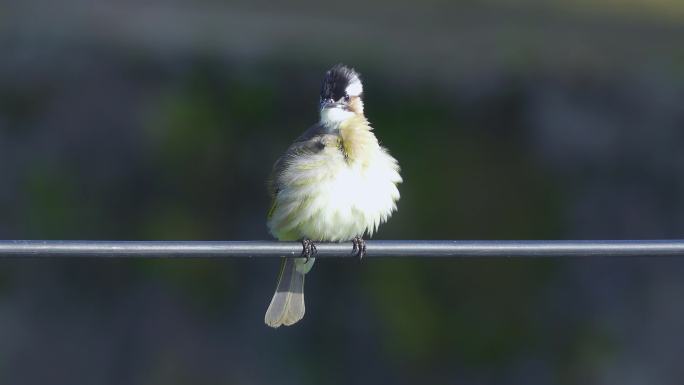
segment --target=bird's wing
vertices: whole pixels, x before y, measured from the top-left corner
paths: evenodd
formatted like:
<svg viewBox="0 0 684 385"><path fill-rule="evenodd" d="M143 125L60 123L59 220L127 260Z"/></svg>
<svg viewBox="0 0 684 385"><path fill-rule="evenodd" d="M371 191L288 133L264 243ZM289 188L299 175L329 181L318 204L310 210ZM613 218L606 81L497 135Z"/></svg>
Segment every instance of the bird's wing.
<svg viewBox="0 0 684 385"><path fill-rule="evenodd" d="M294 141L286 151L274 164L268 184L270 194L272 198L272 203L268 213L269 218L275 210L277 205L276 197L282 186L279 177L288 166L291 160L302 155L313 154L322 151L325 146L325 140L327 136L331 135L330 131L323 125L317 124L312 126L308 129Z"/></svg>

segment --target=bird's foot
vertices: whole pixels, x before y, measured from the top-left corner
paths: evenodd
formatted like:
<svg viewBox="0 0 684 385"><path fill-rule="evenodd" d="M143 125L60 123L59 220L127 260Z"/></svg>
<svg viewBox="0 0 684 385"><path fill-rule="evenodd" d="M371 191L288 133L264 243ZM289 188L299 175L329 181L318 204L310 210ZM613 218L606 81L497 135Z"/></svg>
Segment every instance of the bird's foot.
<svg viewBox="0 0 684 385"><path fill-rule="evenodd" d="M354 238L353 237L352 242L353 246L352 255L357 257L360 261L366 254L366 244L365 240L360 236L358 236Z"/></svg>
<svg viewBox="0 0 684 385"><path fill-rule="evenodd" d="M303 239L302 242L301 240L303 249L301 255L302 257L306 258L306 263L308 263L311 257L312 257L317 253L317 249L314 243L314 242L309 239Z"/></svg>

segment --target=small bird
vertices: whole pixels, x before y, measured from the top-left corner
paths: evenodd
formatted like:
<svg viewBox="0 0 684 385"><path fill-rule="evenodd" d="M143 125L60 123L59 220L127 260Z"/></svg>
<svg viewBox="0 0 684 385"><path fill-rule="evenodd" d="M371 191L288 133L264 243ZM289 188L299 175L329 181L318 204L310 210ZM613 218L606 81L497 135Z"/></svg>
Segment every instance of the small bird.
<svg viewBox="0 0 684 385"><path fill-rule="evenodd" d="M282 241L301 241L303 246L301 258L283 258L278 278L277 288L265 315L265 324L275 328L284 325L291 325L302 319L305 313L304 292L304 278L314 265L316 249L314 242L325 241L335 242L352 241L354 255L361 259L366 253L364 233L372 236L380 224L385 222L396 209L396 204L400 196L397 185L402 182L398 163L379 143L364 113L362 82L358 73L352 68L338 63L326 72L320 92L320 120L300 136L275 163L269 185L273 202L268 214L268 227L273 236Z"/></svg>

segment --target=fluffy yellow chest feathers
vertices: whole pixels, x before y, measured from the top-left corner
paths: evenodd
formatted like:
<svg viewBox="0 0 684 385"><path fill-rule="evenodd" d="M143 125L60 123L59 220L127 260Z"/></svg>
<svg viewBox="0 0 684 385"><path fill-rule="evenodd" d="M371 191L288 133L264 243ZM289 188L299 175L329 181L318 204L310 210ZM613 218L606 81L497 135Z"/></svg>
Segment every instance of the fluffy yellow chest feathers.
<svg viewBox="0 0 684 385"><path fill-rule="evenodd" d="M396 185L402 181L397 162L378 142L365 118L360 116L351 118L340 124L338 134L327 134L321 141L324 147L321 151L297 157L290 160L281 177L283 188L276 194L277 205L269 222L270 231L279 239L293 239L308 238L314 240L345 241L368 232L371 236L381 223L385 222L396 208L399 192Z"/></svg>
<svg viewBox="0 0 684 385"><path fill-rule="evenodd" d="M349 163L358 163L365 168L376 154L381 149L375 136L368 122L363 116L356 115L340 124L339 129L339 139L341 148Z"/></svg>

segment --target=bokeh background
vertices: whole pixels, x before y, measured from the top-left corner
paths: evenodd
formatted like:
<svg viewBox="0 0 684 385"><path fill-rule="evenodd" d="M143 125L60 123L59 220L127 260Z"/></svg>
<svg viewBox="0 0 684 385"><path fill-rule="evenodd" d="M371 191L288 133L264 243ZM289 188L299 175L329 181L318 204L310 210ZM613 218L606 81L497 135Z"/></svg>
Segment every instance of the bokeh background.
<svg viewBox="0 0 684 385"><path fill-rule="evenodd" d="M401 162L404 178L398 212L375 238L385 239L613 239L682 238L684 228L684 3L676 0L482 1L303 1L292 4L251 1L230 2L31 0L0 3L0 239L218 240L269 239L264 218L270 202L264 186L273 162L295 137L316 121L319 84L325 69L340 61L356 67L365 79L366 111L380 139ZM103 260L0 261L0 384L445 384L675 384L683 378L684 262L673 259L585 260L412 260L319 261L307 281L307 317L295 327L272 330L263 325L263 315L274 289L278 260Z"/></svg>

